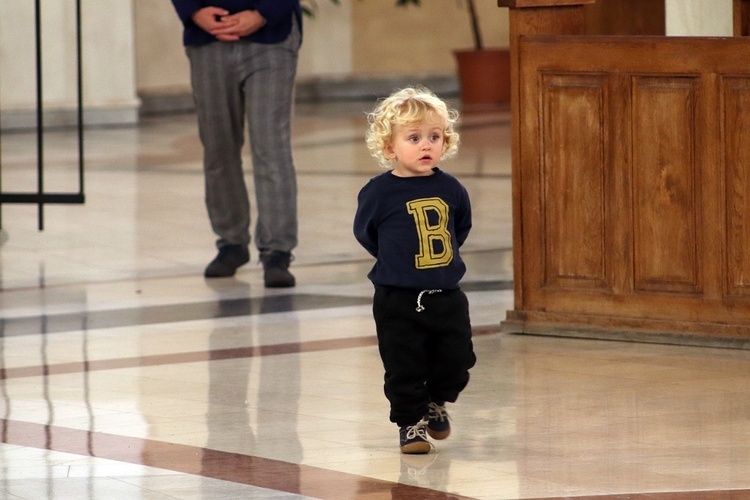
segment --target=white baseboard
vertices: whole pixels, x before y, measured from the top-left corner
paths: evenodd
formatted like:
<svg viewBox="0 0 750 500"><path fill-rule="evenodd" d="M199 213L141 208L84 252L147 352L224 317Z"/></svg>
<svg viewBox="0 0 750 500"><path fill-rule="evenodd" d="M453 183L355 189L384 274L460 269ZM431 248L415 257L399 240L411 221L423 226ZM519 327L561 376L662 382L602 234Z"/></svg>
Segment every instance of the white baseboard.
<svg viewBox="0 0 750 500"><path fill-rule="evenodd" d="M125 106L90 108L85 109L83 115L83 122L85 127L96 126L129 126L138 124L140 103ZM0 128L3 132L10 131L24 131L37 129L37 110L31 109L23 110L0 110ZM78 123L78 111L74 108L65 108L61 109L43 109L43 120L44 128L50 129L59 128L69 128L76 127Z"/></svg>

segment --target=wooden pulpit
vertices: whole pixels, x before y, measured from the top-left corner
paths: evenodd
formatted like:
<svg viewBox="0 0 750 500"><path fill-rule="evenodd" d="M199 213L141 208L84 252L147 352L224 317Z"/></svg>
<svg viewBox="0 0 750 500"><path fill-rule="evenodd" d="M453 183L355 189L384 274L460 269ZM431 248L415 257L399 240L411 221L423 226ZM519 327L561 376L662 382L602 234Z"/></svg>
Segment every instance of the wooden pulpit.
<svg viewBox="0 0 750 500"><path fill-rule="evenodd" d="M741 37L584 36L584 6L597 0L498 0L498 6L510 8L513 217L514 227L514 309L507 312L502 328L515 333L536 334L750 348L750 40ZM735 35L747 34L749 0L735 0Z"/></svg>

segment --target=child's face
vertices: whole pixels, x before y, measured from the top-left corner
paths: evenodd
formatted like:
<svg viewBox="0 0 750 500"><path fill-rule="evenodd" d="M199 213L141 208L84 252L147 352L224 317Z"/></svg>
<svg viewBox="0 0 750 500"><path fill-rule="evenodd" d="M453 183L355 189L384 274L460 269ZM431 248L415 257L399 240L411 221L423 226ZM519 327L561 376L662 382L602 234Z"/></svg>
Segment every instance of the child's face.
<svg viewBox="0 0 750 500"><path fill-rule="evenodd" d="M442 156L444 139L443 132L443 124L432 120L412 125L395 125L390 144L386 148L386 153L389 158L394 159L396 164L393 170L393 174L400 177L427 176L433 174L432 170L439 162Z"/></svg>

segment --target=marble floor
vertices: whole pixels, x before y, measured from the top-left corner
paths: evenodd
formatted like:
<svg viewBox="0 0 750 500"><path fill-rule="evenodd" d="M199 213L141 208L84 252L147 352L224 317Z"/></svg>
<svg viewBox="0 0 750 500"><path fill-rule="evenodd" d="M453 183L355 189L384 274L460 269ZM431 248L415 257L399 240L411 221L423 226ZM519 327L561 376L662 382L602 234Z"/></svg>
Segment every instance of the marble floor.
<svg viewBox="0 0 750 500"><path fill-rule="evenodd" d="M526 499L537 498L682 499L750 499L750 355L749 351L511 335L498 328L512 304L510 142L507 110L473 110L464 114L461 153L442 168L456 174L470 190L475 226L462 252L469 268L463 286L469 297L478 359L471 382L456 404L449 405L454 433L426 456L400 455L396 427L389 422L370 306L372 289L365 276L373 262L350 235L357 190L379 170L364 148L365 112L373 103L299 104L294 115L294 150L299 176L301 233L293 269L299 285L292 290L263 289L261 268L253 262L232 278L205 280L201 272L215 252L202 201L201 151L192 114L145 118L138 127L87 130L85 138L85 205L46 205L41 232L35 205L3 205L0 259L0 496L4 499L274 499ZM36 136L28 133L7 133L0 140L3 192L36 191ZM67 130L45 133L45 189L54 192L76 191L77 137Z"/></svg>

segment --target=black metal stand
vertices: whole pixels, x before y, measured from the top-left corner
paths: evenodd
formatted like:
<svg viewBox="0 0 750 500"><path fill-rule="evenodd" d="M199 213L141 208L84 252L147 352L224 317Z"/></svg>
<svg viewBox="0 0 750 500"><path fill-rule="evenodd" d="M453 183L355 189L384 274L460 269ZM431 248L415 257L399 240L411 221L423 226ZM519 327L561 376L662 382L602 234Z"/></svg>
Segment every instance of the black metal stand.
<svg viewBox="0 0 750 500"><path fill-rule="evenodd" d="M84 188L84 154L83 131L83 100L82 65L81 8L81 0L76 0L76 42L77 86L77 120L79 171L79 193L58 193L44 192L44 127L43 118L44 114L43 95L43 69L41 35L41 0L35 0L35 31L36 53L36 122L37 144L37 191L24 193L3 192L0 188L0 207L5 203L22 203L38 205L38 230L44 230L44 204L81 204L85 203ZM0 210L0 230L2 230L2 219Z"/></svg>

